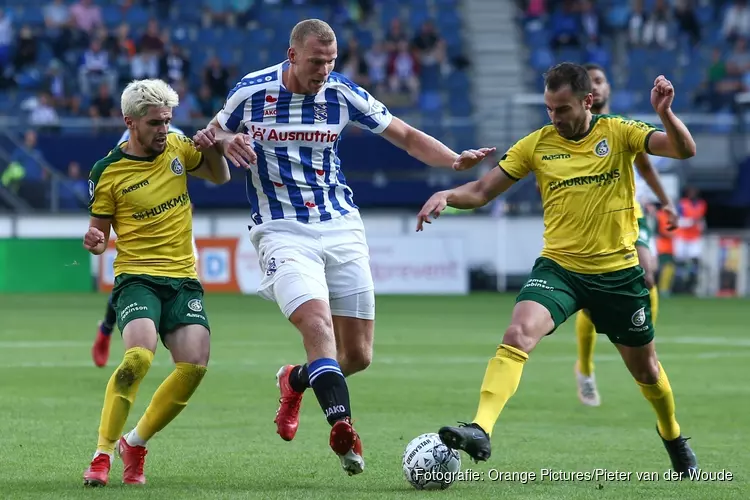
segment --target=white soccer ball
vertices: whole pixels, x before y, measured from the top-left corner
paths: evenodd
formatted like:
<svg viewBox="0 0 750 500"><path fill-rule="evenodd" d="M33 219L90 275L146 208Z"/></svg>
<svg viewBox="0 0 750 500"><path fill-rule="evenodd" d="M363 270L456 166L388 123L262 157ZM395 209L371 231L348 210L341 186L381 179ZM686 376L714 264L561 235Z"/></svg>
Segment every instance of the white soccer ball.
<svg viewBox="0 0 750 500"><path fill-rule="evenodd" d="M458 475L461 467L461 460L458 452L447 447L436 433L427 433L414 438L406 447L402 461L403 471L408 482L417 489L424 490L446 489L451 485Z"/></svg>

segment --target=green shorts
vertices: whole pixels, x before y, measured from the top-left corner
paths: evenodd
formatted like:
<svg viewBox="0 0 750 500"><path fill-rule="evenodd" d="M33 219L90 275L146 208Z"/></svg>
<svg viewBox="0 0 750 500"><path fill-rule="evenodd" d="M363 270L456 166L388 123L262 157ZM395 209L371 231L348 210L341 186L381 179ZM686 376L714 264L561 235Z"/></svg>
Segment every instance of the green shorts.
<svg viewBox="0 0 750 500"><path fill-rule="evenodd" d="M166 335L183 325L198 324L210 329L203 303L204 289L198 280L190 278L174 278L144 275L121 274L116 277L112 294L112 300L117 316L118 329L123 332L126 324L135 319L147 318L153 321L163 342Z"/></svg>
<svg viewBox="0 0 750 500"><path fill-rule="evenodd" d="M608 273L594 275L575 273L565 269L551 259L540 257L536 261L529 278L517 297L516 302L531 301L539 303L549 311L554 322L554 330L580 309L587 309L598 333L606 334L612 343L634 347L644 346L654 339L654 329L651 316L650 296L644 280L644 270L639 266Z"/></svg>
<svg viewBox="0 0 750 500"><path fill-rule="evenodd" d="M639 228L639 234L636 243L637 246L643 246L650 250L651 246L651 241L653 236L651 228L646 218L644 217L637 220Z"/></svg>

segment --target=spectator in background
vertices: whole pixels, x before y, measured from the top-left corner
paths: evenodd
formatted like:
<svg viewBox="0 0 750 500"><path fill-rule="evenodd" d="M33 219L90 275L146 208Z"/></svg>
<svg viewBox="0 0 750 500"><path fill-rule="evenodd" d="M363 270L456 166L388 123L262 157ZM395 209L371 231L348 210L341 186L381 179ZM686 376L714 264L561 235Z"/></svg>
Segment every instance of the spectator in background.
<svg viewBox="0 0 750 500"><path fill-rule="evenodd" d="M63 0L54 0L51 4L46 5L43 10L45 27L45 36L50 43L54 54L56 58L62 60L65 54L72 45L72 38L71 29L73 22L69 7L65 4Z"/></svg>
<svg viewBox="0 0 750 500"><path fill-rule="evenodd" d="M35 36L30 26L24 25L19 32L16 42L15 52L13 62L16 71L23 71L36 63L38 55L38 40Z"/></svg>
<svg viewBox="0 0 750 500"><path fill-rule="evenodd" d="M582 29L582 38L586 47L597 47L601 45L601 36L604 31L604 20L591 1L587 0L583 0L580 6Z"/></svg>
<svg viewBox="0 0 750 500"><path fill-rule="evenodd" d="M43 88L49 95L53 106L66 107L69 103L69 96L74 88L74 86L70 81L59 60L53 59L49 64L46 71L43 83Z"/></svg>
<svg viewBox="0 0 750 500"><path fill-rule="evenodd" d="M54 102L48 93L42 92L38 96L36 105L31 110L28 123L38 129L57 129L59 126L59 116L53 105Z"/></svg>
<svg viewBox="0 0 750 500"><path fill-rule="evenodd" d="M93 87L97 86L104 82L111 87L115 87L116 77L110 66L109 58L109 54L103 50L101 43L98 39L93 39L89 48L83 55L82 63L79 69L79 81L81 92L85 95L90 95Z"/></svg>
<svg viewBox="0 0 750 500"><path fill-rule="evenodd" d="M336 71L340 73L355 83L362 86L369 87L368 74L368 67L364 55L361 50L357 39L353 37L348 40L346 48L341 52L339 57L336 62Z"/></svg>
<svg viewBox="0 0 750 500"><path fill-rule="evenodd" d="M368 77L371 89L376 95L380 95L384 93L388 77L388 71L389 57L385 49L385 44L381 42L376 42L371 49L366 52L364 58L368 68Z"/></svg>
<svg viewBox="0 0 750 500"><path fill-rule="evenodd" d="M10 17L6 14L4 9L0 7L0 69L5 69L11 58L11 46L13 38L13 32L12 23Z"/></svg>
<svg viewBox="0 0 750 500"><path fill-rule="evenodd" d="M211 117L215 115L217 107L216 105L216 101L209 86L204 83L200 88L196 100L196 104L201 117Z"/></svg>
<svg viewBox="0 0 750 500"><path fill-rule="evenodd" d="M669 40L669 24L671 20L671 14L669 6L665 0L656 0L653 12L649 14L643 27L643 43L646 45L655 45L662 48L672 49L674 44Z"/></svg>
<svg viewBox="0 0 750 500"><path fill-rule="evenodd" d="M408 42L408 36L404 30L400 19L396 18L391 20L390 26L385 38L386 51L392 56L394 54L398 51L398 47L401 42Z"/></svg>
<svg viewBox="0 0 750 500"><path fill-rule="evenodd" d="M415 102L419 93L419 89L418 70L416 61L411 52L407 41L401 41L398 45L397 52L392 55L389 66L389 81L391 92L399 92L408 91L410 98Z"/></svg>
<svg viewBox="0 0 750 500"><path fill-rule="evenodd" d="M439 67L447 63L446 58L446 45L443 39L439 35L433 21L426 21L421 27L419 32L412 41L412 44L420 71L429 71L430 69Z"/></svg>
<svg viewBox="0 0 750 500"><path fill-rule="evenodd" d="M165 43L161 34L160 34L158 22L153 19L148 22L146 31L142 36L138 44L138 51L150 53L157 57L164 51Z"/></svg>
<svg viewBox="0 0 750 500"><path fill-rule="evenodd" d="M96 98L92 98L89 114L92 119L102 119L118 117L120 114L119 107L111 93L110 88L107 84L100 84Z"/></svg>
<svg viewBox="0 0 750 500"><path fill-rule="evenodd" d="M694 0L675 0L674 5L674 14L679 26L680 31L688 35L693 46L697 46L701 40L701 28L694 9Z"/></svg>
<svg viewBox="0 0 750 500"><path fill-rule="evenodd" d="M735 0L730 8L726 12L723 22L722 29L722 33L727 40L732 41L738 38L745 38L750 37L750 8L748 8L747 0Z"/></svg>
<svg viewBox="0 0 750 500"><path fill-rule="evenodd" d="M572 0L564 0L562 7L554 12L551 17L550 24L552 28L551 39L551 48L554 50L565 47L580 47L579 35L581 31L580 17L575 10L575 2Z"/></svg>
<svg viewBox="0 0 750 500"><path fill-rule="evenodd" d="M187 80L190 73L191 65L189 60L185 55L182 47L176 44L172 44L169 49L169 52L163 55L160 60L160 71L161 78L170 83L173 84Z"/></svg>
<svg viewBox="0 0 750 500"><path fill-rule="evenodd" d="M90 34L94 33L95 29L103 25L101 9L98 5L94 5L92 0L80 0L71 6L69 11L73 20L74 26L80 30L90 35Z"/></svg>
<svg viewBox="0 0 750 500"><path fill-rule="evenodd" d="M228 70L222 64L217 56L212 56L208 62L204 72L204 82L211 90L212 96L223 101L229 90L229 83L228 85L229 74Z"/></svg>
<svg viewBox="0 0 750 500"><path fill-rule="evenodd" d="M46 162L41 152L37 147L37 135L35 131L30 129L26 131L23 145L14 151L11 157L11 163L14 169L19 169L22 173L22 177L18 191L18 195L29 203L33 208L47 208L48 174L43 165Z"/></svg>
<svg viewBox="0 0 750 500"><path fill-rule="evenodd" d="M700 108L712 112L716 112L728 108L732 108L734 104L734 97L742 88L742 80L734 73L737 69L742 67L742 61L738 58L738 64L731 73L728 64L724 60L722 56L721 50L717 48L712 52L712 64L708 67L706 78L696 95L693 103Z"/></svg>
<svg viewBox="0 0 750 500"><path fill-rule="evenodd" d="M73 161L68 164L66 179L59 185L59 201L61 209L66 209L73 210L87 207L87 202L89 198L87 179L81 176L81 170L78 162Z"/></svg>
<svg viewBox="0 0 750 500"><path fill-rule="evenodd" d="M173 109L172 121L178 126L188 123L191 119L196 118L201 116L195 97L189 90L184 81L177 81L173 87L179 97L179 106Z"/></svg>
<svg viewBox="0 0 750 500"><path fill-rule="evenodd" d="M632 0L631 13L628 22L628 40L631 45L636 46L643 44L643 37L644 27L647 17L644 7L643 0Z"/></svg>

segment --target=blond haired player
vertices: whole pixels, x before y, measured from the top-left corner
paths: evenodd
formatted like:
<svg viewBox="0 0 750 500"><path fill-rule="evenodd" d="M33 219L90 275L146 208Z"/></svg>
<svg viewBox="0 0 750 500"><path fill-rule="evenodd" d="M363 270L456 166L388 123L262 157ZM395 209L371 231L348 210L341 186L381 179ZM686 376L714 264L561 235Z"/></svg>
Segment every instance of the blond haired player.
<svg viewBox="0 0 750 500"><path fill-rule="evenodd" d="M116 323L116 315L112 299L112 295L110 294L107 301L104 318L98 324L94 342L91 349L92 359L96 367L105 367L108 361L110 352L111 335ZM120 138L117 142L115 147L118 147L130 138L130 130L126 129ZM168 133L175 133L184 135L184 132L170 123L168 127ZM197 262L198 258L198 252L195 237L193 237L193 249Z"/></svg>
<svg viewBox="0 0 750 500"><path fill-rule="evenodd" d="M575 371L579 400L586 406L599 406L601 401L594 373L593 357L597 333L588 311L582 310L577 313L575 325L577 337L578 357L575 367ZM657 264L655 256L651 249L652 245L652 232L641 205L636 196L633 205L638 224L638 238L635 243L639 262L645 273L644 277L651 301L652 321L656 323L658 311L658 292L655 282L655 276ZM638 172L643 180L658 198L673 227L677 226L677 211L662 185L658 174L652 165L647 154L643 152L636 155L634 163ZM596 115L605 115L610 113L609 99L611 90L606 73L601 66L594 64L584 64L592 83L593 102L591 112Z"/></svg>
<svg viewBox="0 0 750 500"><path fill-rule="evenodd" d="M450 448L463 450L475 460L487 460L491 454L490 435L504 406L517 390L525 363L537 343L580 309L587 309L597 330L607 335L616 346L646 400L652 405L657 417L656 430L666 448L674 470L682 474L697 468L697 461L675 417L675 403L669 380L656 355L649 295L635 246L639 231L633 205L635 196L633 162L636 155L645 151L658 156L685 158L695 155L695 143L686 127L671 110L675 89L663 75L655 79L650 101L661 120L666 133L649 125L619 117L591 114L593 99L591 79L585 67L565 62L550 69L545 76L545 101L552 124L532 132L509 149L494 169L478 180L431 196L418 215L417 231L447 207L476 208L486 204L532 171L539 183L544 211L545 245L517 299L512 318L495 355L488 364L480 393L479 406L473 423L439 428L440 439Z"/></svg>
<svg viewBox="0 0 750 500"><path fill-rule="evenodd" d="M103 486L107 484L116 446L124 465L123 482L127 484L143 484L147 441L176 417L184 408L205 375L209 356L209 325L203 305L203 289L197 278L192 242L192 220L186 174L190 174L220 185L230 179L228 166L218 148L208 148L201 152L196 150L192 140L180 134L167 134L173 108L178 105L178 94L162 80L143 80L130 83L123 92L121 99L122 114L132 136L92 167L89 180L91 226L84 238L84 246L96 256L106 250L111 228L117 235L113 302L125 349L123 361L114 372L106 388L96 451L89 467L84 474L84 486ZM121 435L141 382L150 368L159 338L171 353L176 368L156 391L142 418L130 433Z"/></svg>

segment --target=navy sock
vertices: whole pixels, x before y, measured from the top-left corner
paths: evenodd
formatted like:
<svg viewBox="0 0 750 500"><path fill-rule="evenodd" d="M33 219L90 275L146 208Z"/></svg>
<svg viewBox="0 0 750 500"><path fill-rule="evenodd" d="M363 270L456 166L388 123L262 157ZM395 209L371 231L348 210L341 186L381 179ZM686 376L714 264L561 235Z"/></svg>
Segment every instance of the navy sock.
<svg viewBox="0 0 750 500"><path fill-rule="evenodd" d="M103 335L107 336L111 335L115 325L116 321L116 313L114 307L112 303L112 298L110 294L107 304L104 321L102 323L100 329Z"/></svg>
<svg viewBox="0 0 750 500"><path fill-rule="evenodd" d="M290 373L289 378L290 386L297 392L303 392L310 387L310 384L308 372L308 365L306 364L296 366Z"/></svg>
<svg viewBox="0 0 750 500"><path fill-rule="evenodd" d="M346 381L336 360L328 358L320 358L310 363L308 369L310 384L314 391L320 405L330 425L332 425L338 421L351 416L350 405L350 398Z"/></svg>

